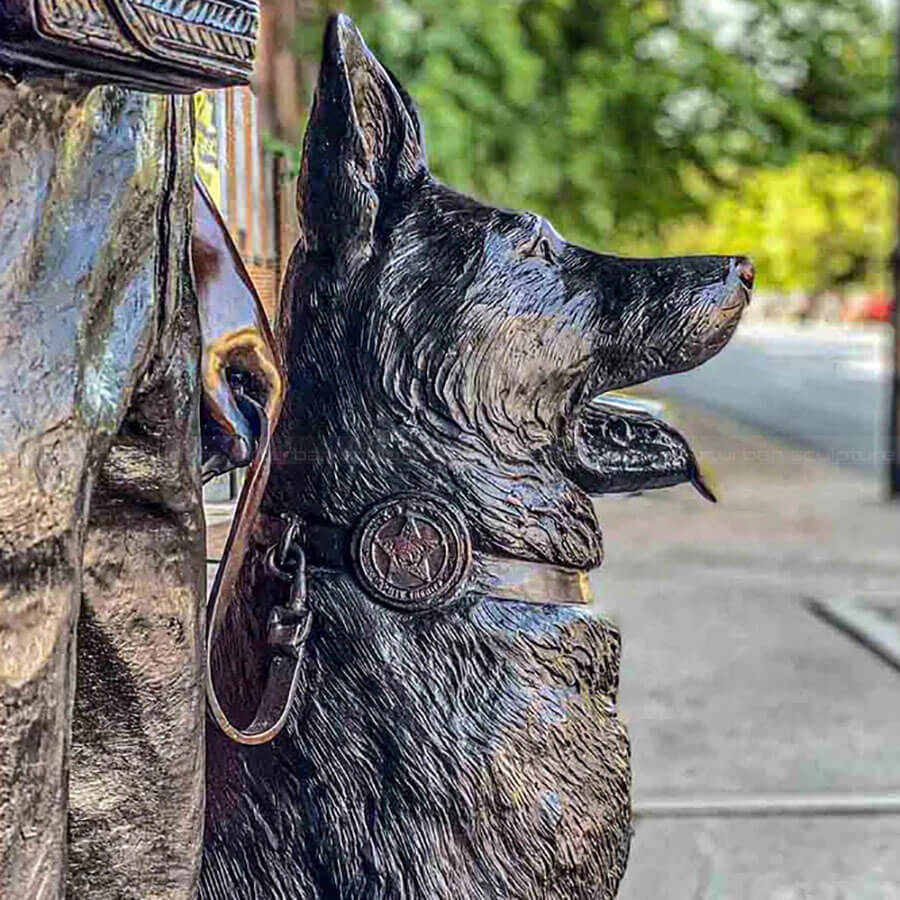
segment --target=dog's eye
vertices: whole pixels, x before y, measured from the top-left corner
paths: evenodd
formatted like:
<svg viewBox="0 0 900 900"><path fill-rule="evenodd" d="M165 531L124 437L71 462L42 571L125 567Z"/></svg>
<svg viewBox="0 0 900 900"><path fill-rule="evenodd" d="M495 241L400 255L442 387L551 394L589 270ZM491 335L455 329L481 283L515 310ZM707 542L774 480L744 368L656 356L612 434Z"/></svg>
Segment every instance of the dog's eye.
<svg viewBox="0 0 900 900"><path fill-rule="evenodd" d="M538 256L548 263L554 262L555 258L550 242L547 238L542 236L537 242L533 255Z"/></svg>
<svg viewBox="0 0 900 900"><path fill-rule="evenodd" d="M525 245L522 249L522 254L527 258L536 258L551 264L556 263L559 258L558 250L560 243L559 238L548 223L541 221L537 226L537 233Z"/></svg>

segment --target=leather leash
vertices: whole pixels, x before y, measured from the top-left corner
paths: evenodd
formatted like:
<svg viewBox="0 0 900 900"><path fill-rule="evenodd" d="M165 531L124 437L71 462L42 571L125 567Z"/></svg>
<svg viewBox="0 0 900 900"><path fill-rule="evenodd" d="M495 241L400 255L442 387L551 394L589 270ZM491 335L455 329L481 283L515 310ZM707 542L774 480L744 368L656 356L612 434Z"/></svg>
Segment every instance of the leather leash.
<svg viewBox="0 0 900 900"><path fill-rule="evenodd" d="M267 570L291 584L289 605L274 607L268 621L267 640L270 651L267 680L259 706L251 724L242 730L231 722L221 705L215 687L212 671L212 651L216 637L234 597L234 589L246 554L249 538L268 478L271 464L271 431L266 411L248 396L244 400L253 406L258 418L260 431L258 448L249 467L247 477L236 507L233 522L207 604L207 624L205 670L207 701L210 712L223 733L239 744L251 745L269 742L283 729L298 687L302 649L309 631L311 618L306 602L305 558L299 539L299 520L290 520L275 553L267 554Z"/></svg>

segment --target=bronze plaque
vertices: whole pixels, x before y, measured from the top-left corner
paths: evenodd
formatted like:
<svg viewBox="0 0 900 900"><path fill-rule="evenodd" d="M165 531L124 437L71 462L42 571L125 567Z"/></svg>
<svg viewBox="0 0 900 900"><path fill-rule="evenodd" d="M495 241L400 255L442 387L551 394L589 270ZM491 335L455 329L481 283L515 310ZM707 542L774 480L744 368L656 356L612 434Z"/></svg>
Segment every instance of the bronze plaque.
<svg viewBox="0 0 900 900"><path fill-rule="evenodd" d="M461 514L447 502L421 494L404 494L389 499L373 507L362 520L354 537L353 558L358 577L366 589L385 605L406 610L425 610L440 606L443 601L452 597L468 570L471 557L471 544L468 530Z"/></svg>

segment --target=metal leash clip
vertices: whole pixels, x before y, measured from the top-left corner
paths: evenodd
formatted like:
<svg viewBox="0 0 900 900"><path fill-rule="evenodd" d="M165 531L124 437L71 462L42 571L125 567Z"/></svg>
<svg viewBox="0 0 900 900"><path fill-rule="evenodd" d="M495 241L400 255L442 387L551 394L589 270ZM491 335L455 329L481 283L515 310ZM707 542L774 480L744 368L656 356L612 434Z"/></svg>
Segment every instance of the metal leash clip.
<svg viewBox="0 0 900 900"><path fill-rule="evenodd" d="M268 574L290 584L289 602L272 608L267 623L267 644L269 648L268 675L261 699L252 722L242 729L232 723L219 702L212 676L212 648L219 623L223 618L227 603L218 601L225 595L226 602L229 595L220 588L224 582L232 592L236 571L224 573L220 567L214 586L206 653L207 695L210 711L223 733L236 742L246 745L262 744L274 739L286 724L301 681L301 662L304 645L311 629L312 617L307 600L307 579L303 521L296 516L283 516L286 526L278 542L267 549L263 557L263 567ZM239 556L233 563L235 570L240 563Z"/></svg>
<svg viewBox="0 0 900 900"><path fill-rule="evenodd" d="M277 605L272 608L267 623L267 642L272 651L298 660L310 629L311 617L307 602L306 556L303 549L304 535L304 523L299 517L286 514L282 516L287 525L278 543L269 547L264 556L264 567L268 573L291 584L289 605Z"/></svg>

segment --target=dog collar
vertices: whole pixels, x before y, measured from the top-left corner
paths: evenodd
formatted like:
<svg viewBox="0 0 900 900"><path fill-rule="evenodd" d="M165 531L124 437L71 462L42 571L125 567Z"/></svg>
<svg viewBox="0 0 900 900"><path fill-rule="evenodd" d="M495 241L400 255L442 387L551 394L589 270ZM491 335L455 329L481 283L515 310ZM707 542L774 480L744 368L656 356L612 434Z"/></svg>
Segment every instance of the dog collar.
<svg viewBox="0 0 900 900"><path fill-rule="evenodd" d="M475 548L465 518L453 503L429 494L409 492L391 496L370 508L353 528L310 522L302 524L300 540L309 566L332 571L352 573L363 591L379 604L401 611L422 612L442 608L465 592L474 592L495 600L556 605L584 605L593 601L587 571L487 553Z"/></svg>
<svg viewBox="0 0 900 900"><path fill-rule="evenodd" d="M230 604L241 555L230 556L229 547L237 538L246 539L248 522L236 523L227 543L225 557L211 593L206 665L208 702L211 714L225 734L240 744L262 744L271 740L283 729L298 689L305 642L310 632L312 611L307 599L307 572L310 567L338 573L352 573L367 596L387 607L411 613L440 609L468 591L494 600L556 605L585 605L593 600L586 571L485 553L473 548L470 532L460 511L452 503L430 495L408 493L396 495L373 506L353 529L324 523L306 522L295 516L284 516L281 522L263 514L255 516L262 532L281 535L262 555L267 573L289 583L287 604L273 606L267 626L267 642L270 653L266 686L251 724L242 729L233 724L219 702L212 675L211 652L215 636ZM245 487L238 509L255 511L259 496ZM268 462L268 441L263 461Z"/></svg>

